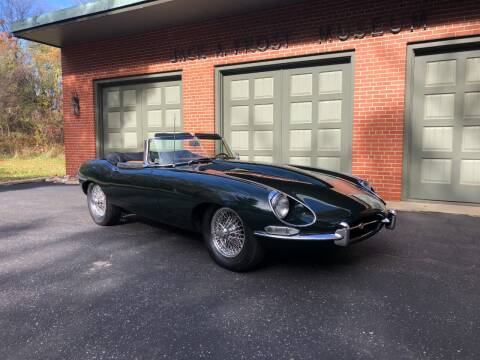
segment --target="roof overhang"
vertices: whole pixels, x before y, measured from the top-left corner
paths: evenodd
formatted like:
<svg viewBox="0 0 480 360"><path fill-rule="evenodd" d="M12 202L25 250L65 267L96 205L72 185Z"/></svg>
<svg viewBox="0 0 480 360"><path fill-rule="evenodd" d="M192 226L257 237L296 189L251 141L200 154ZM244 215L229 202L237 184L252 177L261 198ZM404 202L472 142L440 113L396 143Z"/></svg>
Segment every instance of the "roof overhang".
<svg viewBox="0 0 480 360"><path fill-rule="evenodd" d="M17 37L58 47L63 47L75 44L89 42L132 34L146 32L169 26L191 23L209 19L222 17L290 4L301 0L244 0L238 1L228 0L111 0L101 0L49 13L16 22L12 27L12 33Z"/></svg>

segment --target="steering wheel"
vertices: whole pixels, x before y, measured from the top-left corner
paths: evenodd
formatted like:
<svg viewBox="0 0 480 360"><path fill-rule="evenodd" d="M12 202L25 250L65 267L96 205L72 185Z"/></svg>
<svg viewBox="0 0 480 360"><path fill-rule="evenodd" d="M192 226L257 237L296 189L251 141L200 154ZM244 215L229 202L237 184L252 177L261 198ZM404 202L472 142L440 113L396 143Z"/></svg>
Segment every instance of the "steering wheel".
<svg viewBox="0 0 480 360"><path fill-rule="evenodd" d="M227 154L222 152L223 153L219 153L215 155L215 158L220 158L225 160L226 159L230 158L231 157Z"/></svg>

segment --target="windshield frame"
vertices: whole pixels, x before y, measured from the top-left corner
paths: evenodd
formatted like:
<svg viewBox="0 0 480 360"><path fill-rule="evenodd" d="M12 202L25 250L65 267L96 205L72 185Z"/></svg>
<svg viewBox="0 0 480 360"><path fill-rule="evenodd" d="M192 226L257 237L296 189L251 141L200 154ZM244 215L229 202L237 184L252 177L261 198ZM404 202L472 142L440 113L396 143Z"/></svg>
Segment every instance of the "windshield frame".
<svg viewBox="0 0 480 360"><path fill-rule="evenodd" d="M197 141L206 140L217 140L217 143L215 144L216 152L218 151L217 149L222 147L226 151L222 151L229 156L228 159L235 159L235 156L226 142L221 136L215 133L205 134L177 133L169 133L172 137L167 138L163 140L174 140L172 141L184 140L199 140ZM144 166L148 167L165 168L170 168L180 166L185 166L205 161L207 159L215 160L215 157L210 157L200 156L191 160L165 164L160 164L150 161L150 144L152 140L162 140L162 139L156 136L154 137L149 137L144 140L144 154L143 158ZM178 139L175 138L175 135L178 135ZM186 134L188 137L184 138Z"/></svg>

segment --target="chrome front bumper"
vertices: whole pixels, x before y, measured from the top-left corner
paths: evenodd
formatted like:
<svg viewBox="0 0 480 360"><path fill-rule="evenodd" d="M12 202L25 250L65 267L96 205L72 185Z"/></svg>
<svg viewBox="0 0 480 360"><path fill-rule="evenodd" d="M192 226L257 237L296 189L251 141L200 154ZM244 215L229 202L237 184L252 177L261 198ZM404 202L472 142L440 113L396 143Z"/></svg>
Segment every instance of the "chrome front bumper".
<svg viewBox="0 0 480 360"><path fill-rule="evenodd" d="M255 235L268 238L277 239L288 240L311 241L332 241L339 246L347 246L353 242L359 241L365 238L372 236L382 228L382 226L390 230L395 229L397 218L396 220L397 214L396 210L388 210L385 218L367 223L363 223L354 227L350 227L348 223L342 222L338 225L341 227L333 233L309 234L282 235L274 234L264 231L256 231ZM376 222L379 224L374 230L364 234L359 237L353 238L350 236L351 230L361 226L369 225Z"/></svg>

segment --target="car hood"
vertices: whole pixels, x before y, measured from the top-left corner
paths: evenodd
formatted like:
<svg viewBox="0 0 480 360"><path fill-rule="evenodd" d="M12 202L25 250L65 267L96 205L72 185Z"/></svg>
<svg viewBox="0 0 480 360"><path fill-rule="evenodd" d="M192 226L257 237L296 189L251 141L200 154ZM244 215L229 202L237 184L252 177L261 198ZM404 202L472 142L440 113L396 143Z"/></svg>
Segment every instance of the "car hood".
<svg viewBox="0 0 480 360"><path fill-rule="evenodd" d="M241 179L279 190L295 198L309 206L320 218L326 218L330 221L362 218L374 214L385 211L385 202L378 196L362 186L359 179L345 174L321 169L288 165L274 165L248 162L220 160L198 167L198 171L229 177Z"/></svg>

